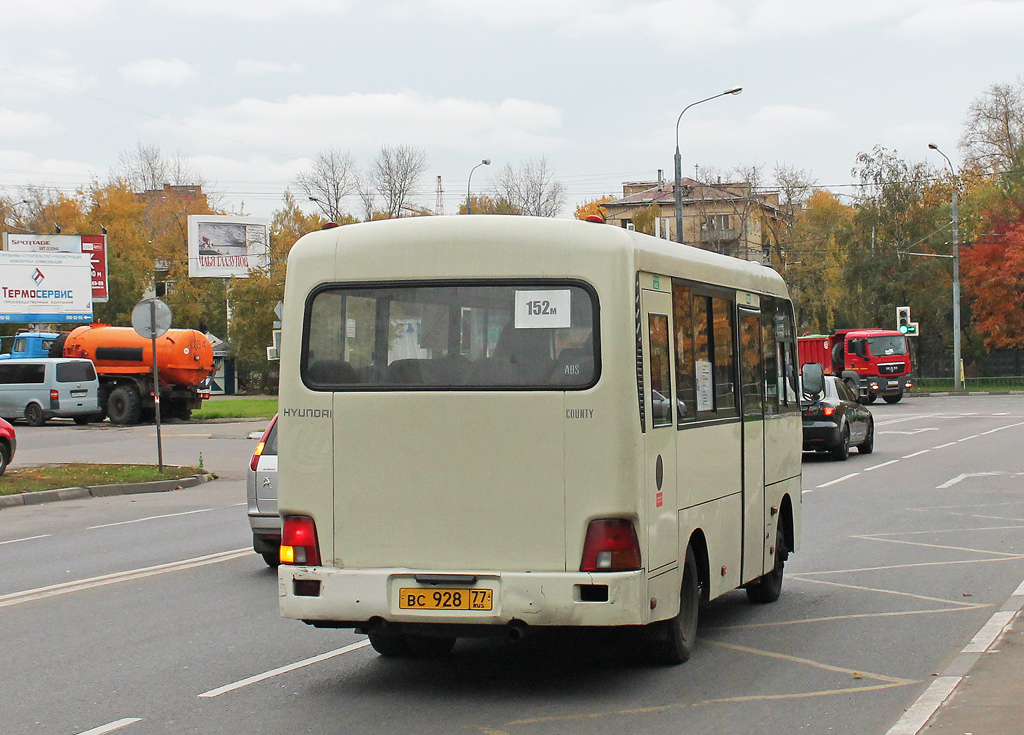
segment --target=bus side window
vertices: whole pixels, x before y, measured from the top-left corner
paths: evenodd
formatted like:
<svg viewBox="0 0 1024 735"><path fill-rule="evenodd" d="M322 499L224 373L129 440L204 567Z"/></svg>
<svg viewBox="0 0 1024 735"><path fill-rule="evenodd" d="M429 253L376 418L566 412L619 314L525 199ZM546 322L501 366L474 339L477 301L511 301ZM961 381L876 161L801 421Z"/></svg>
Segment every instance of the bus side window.
<svg viewBox="0 0 1024 735"><path fill-rule="evenodd" d="M691 303L691 291L689 287L678 283L673 283L673 323L675 331L677 407L680 425L685 421L695 419L696 397L696 386L693 351L693 317Z"/></svg>
<svg viewBox="0 0 1024 735"><path fill-rule="evenodd" d="M671 403L671 387L668 319L667 315L657 314L649 314L650 365L651 389L652 423L654 427L672 426L673 422L673 413Z"/></svg>

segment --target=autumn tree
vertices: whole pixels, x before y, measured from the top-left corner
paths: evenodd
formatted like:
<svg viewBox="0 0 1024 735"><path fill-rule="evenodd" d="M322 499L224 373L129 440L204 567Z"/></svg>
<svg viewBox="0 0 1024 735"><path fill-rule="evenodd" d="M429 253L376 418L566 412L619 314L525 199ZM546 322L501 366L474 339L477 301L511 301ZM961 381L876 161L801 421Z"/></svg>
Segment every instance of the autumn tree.
<svg viewBox="0 0 1024 735"><path fill-rule="evenodd" d="M358 178L355 164L350 154L332 147L319 152L314 156L308 169L298 174L294 180L295 185L313 202L328 221L340 222L343 216L341 205L343 199L356 191Z"/></svg>
<svg viewBox="0 0 1024 735"><path fill-rule="evenodd" d="M153 252L149 233L143 225L144 203L121 182L115 181L102 184L95 182L89 192L90 204L86 228L89 234L107 232L108 302L94 303L94 319L123 327L130 324L132 310L153 282Z"/></svg>
<svg viewBox="0 0 1024 735"><path fill-rule="evenodd" d="M573 215L575 219L585 220L590 216L600 216L602 220L606 219L607 213L604 204L615 200L615 196L605 195L594 200L587 201L579 204L576 208Z"/></svg>
<svg viewBox="0 0 1024 735"><path fill-rule="evenodd" d="M1024 348L1024 311L1019 307L1024 291L1024 169L1024 145L1020 145L1012 159L1009 171L999 178L986 180L967 190L964 210L967 214L964 243L960 250L961 274L965 297L969 300L971 311L971 324L976 329L987 348Z"/></svg>
<svg viewBox="0 0 1024 735"><path fill-rule="evenodd" d="M566 198L566 189L563 183L556 179L545 155L540 158L524 161L518 168L509 163L496 176L493 184L496 197L506 201L521 214L531 216L555 217L561 213L564 207Z"/></svg>
<svg viewBox="0 0 1024 735"><path fill-rule="evenodd" d="M473 195L471 198L473 214L492 214L517 215L521 213L506 200L485 195ZM461 203L458 214L466 214L466 204Z"/></svg>
<svg viewBox="0 0 1024 735"><path fill-rule="evenodd" d="M276 319L274 308L278 302L283 300L287 257L293 245L304 234L318 230L326 223L319 214L307 214L299 207L294 195L286 191L284 197L284 206L273 213L270 231L270 250L267 266L251 270L247 278L233 279L230 292L233 313L228 340L232 346L239 383L246 391L277 392L277 362L267 361L266 348L272 344L273 323Z"/></svg>
<svg viewBox="0 0 1024 735"><path fill-rule="evenodd" d="M818 188L806 197L806 204L797 214L786 248L786 258L782 270L797 308L798 326L801 333L831 333L837 326L837 315L845 293L845 266L853 229L854 208L841 203L833 193Z"/></svg>

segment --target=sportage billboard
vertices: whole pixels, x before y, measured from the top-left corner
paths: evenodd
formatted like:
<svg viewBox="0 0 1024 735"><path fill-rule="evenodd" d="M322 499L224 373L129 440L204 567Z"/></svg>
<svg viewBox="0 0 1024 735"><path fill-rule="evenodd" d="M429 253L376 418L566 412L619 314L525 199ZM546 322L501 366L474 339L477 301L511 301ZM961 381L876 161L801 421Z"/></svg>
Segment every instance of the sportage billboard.
<svg viewBox="0 0 1024 735"><path fill-rule="evenodd" d="M92 321L92 279L91 254L82 254L0 251L0 322L15 323L60 323Z"/></svg>

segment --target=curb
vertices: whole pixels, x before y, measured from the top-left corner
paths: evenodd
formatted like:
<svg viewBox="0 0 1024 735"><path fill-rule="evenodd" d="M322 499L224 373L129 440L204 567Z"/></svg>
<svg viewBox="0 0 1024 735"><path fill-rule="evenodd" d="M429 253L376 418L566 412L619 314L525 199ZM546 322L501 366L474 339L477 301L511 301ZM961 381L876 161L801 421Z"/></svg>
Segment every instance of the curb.
<svg viewBox="0 0 1024 735"><path fill-rule="evenodd" d="M212 473L202 473L177 479L161 480L143 483L106 485L62 488L10 495L0 496L0 509L26 505L32 505L67 500L83 499L91 497L107 497L128 494L166 492L190 487L216 479Z"/></svg>

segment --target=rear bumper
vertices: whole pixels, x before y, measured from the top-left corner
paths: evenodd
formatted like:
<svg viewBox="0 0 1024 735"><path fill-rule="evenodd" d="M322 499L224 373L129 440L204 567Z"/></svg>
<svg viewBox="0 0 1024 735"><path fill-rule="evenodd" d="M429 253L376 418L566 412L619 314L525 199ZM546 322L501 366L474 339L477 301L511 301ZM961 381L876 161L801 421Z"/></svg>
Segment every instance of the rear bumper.
<svg viewBox="0 0 1024 735"><path fill-rule="evenodd" d="M384 624L405 624L495 626L523 623L538 626L618 626L647 624L651 618L650 606L646 600L647 584L645 571L593 574L584 572L556 573L459 572L477 577L475 583L460 589L492 589L492 610L407 610L399 607L400 588L417 587L429 592L433 587L415 582L416 571L402 568L355 570L281 565L278 571L281 616L334 627L371 628ZM441 583L436 586L448 589L454 586Z"/></svg>
<svg viewBox="0 0 1024 735"><path fill-rule="evenodd" d="M276 552L280 545L282 523L279 514L263 514L250 512L248 516L253 536L253 547L257 553Z"/></svg>
<svg viewBox="0 0 1024 735"><path fill-rule="evenodd" d="M804 451L810 451L833 447L841 442L841 436L838 425L832 422L818 421L803 421L803 447Z"/></svg>

